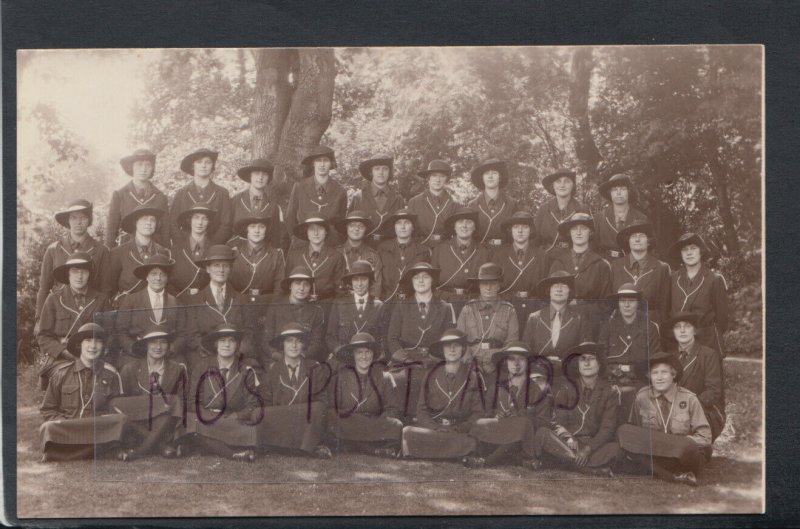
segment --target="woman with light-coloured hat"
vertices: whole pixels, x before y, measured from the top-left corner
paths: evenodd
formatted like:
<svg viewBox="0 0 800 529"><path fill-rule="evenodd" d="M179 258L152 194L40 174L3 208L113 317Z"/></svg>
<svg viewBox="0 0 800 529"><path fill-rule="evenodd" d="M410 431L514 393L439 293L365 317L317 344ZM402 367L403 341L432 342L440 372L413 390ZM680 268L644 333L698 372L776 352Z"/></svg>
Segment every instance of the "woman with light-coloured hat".
<svg viewBox="0 0 800 529"><path fill-rule="evenodd" d="M160 209L147 206L140 206L124 217L121 226L124 231L132 235L131 240L114 248L110 253L110 285L115 295L113 299L115 304L119 302L120 298L144 287L145 282L135 276L133 272L136 267L146 262L149 257L158 254L171 257L171 250L155 242L154 235L158 228L159 222L163 221L164 212Z"/></svg>
<svg viewBox="0 0 800 529"><path fill-rule="evenodd" d="M265 158L260 158L251 161L237 170L237 175L242 181L247 182L248 187L230 198L233 212L233 227L234 231L231 243L235 242L237 238L246 238L237 228L245 218L268 218L271 228L266 239L268 245L275 248L283 248L288 245L288 237L284 223L284 214L270 187L274 177L275 167L271 161Z"/></svg>
<svg viewBox="0 0 800 529"><path fill-rule="evenodd" d="M286 259L282 249L273 247L268 241L270 232L283 229L280 225L274 223L275 217L259 216L246 216L239 219L236 223L234 229L237 239L232 240L229 244L236 252L236 257L232 264L230 281L234 288L242 294L247 303L254 304L267 303L276 293L280 292L280 282L285 275Z"/></svg>
<svg viewBox="0 0 800 529"><path fill-rule="evenodd" d="M420 243L431 248L445 240L445 220L455 211L458 206L445 187L452 174L452 168L448 162L441 160L433 160L428 165L426 169L418 172L418 176L426 180L426 190L408 200L408 209L417 217L418 239Z"/></svg>
<svg viewBox="0 0 800 529"><path fill-rule="evenodd" d="M638 194L632 179L627 174L615 174L599 185L599 194L609 202L596 218L596 233L594 242L596 250L604 257L611 261L624 255L617 241L617 233L627 226L636 223L649 223L648 217L636 207Z"/></svg>
<svg viewBox="0 0 800 529"><path fill-rule="evenodd" d="M59 282L54 276L54 270L65 263L69 256L77 252L82 252L88 254L94 263L94 273L92 274L91 285L93 289L108 295L111 289L110 280L110 258L108 249L88 234L88 229L93 220L93 205L83 198L70 203L67 208L56 213L55 218L56 222L68 230L67 234L47 247L42 259L38 290L36 300L36 317L38 321L47 296L52 292L61 288L65 284Z"/></svg>
<svg viewBox="0 0 800 529"><path fill-rule="evenodd" d="M168 211L168 201L166 195L152 183L154 173L156 155L148 149L137 149L132 153L120 159L120 165L125 173L132 178L128 184L112 192L105 229L105 245L110 249L129 240L132 235L120 229L122 220L132 211L138 207L146 206L162 210L165 218ZM155 240L163 246L169 246L170 239L169 226L167 222L163 222L154 236Z"/></svg>
<svg viewBox="0 0 800 529"><path fill-rule="evenodd" d="M387 238L378 245L378 250L383 266L383 291L381 299L386 303L403 298L404 293L400 287L400 280L406 268L413 263L430 259L430 249L426 246L419 243L416 236L417 229L416 224L417 216L409 209L405 208L394 211L384 222L384 230Z"/></svg>
<svg viewBox="0 0 800 529"><path fill-rule="evenodd" d="M171 253L177 263L170 277L170 291L184 304L188 302L189 298L197 293L208 284L209 279L206 270L197 264L213 244L210 235L215 224L218 212L209 203L197 202L179 214L178 219L178 225L182 231L180 235L173 239Z"/></svg>
<svg viewBox="0 0 800 529"><path fill-rule="evenodd" d="M182 392L189 388L189 376L186 366L175 361L171 354L171 345L175 336L167 327L151 324L132 345L131 352L137 359L122 367L121 373L123 396L114 400L114 406L127 416L132 433L133 448L129 448L119 454L118 459L125 461L131 461L158 452L167 459L179 456L176 446L171 443L175 427L183 412Z"/></svg>
<svg viewBox="0 0 800 529"><path fill-rule="evenodd" d="M95 272L95 265L90 254L82 252L76 252L67 258L64 263L53 270L53 279L65 286L49 294L45 300L36 330L35 337L40 350L47 357L39 372L41 390L46 388L48 378L59 361L72 361L75 357L68 351L67 344L70 337L85 324L93 322L98 315L105 313L110 307L107 296L91 288L91 279Z"/></svg>
<svg viewBox="0 0 800 529"><path fill-rule="evenodd" d="M122 393L122 384L120 376L104 359L108 336L102 327L94 323L86 323L69 336L65 344L72 360L58 364L49 380L42 403L39 409L44 421L39 430L43 454L42 461L64 461L78 459L90 459L98 455L112 451L123 438L127 421L125 415L114 412L112 399Z"/></svg>
<svg viewBox="0 0 800 529"><path fill-rule="evenodd" d="M334 380L329 405L329 430L337 442L337 449L358 451L381 456L395 456L399 450L403 424L398 417L399 413L390 397L391 380L383 375L382 345L370 333L358 333L336 351L336 358L342 365Z"/></svg>
<svg viewBox="0 0 800 529"><path fill-rule="evenodd" d="M329 365L312 360L304 356L310 329L296 323L286 323L270 341L270 345L282 355L269 371L259 392L265 406L263 417L258 426L259 444L263 449L269 450L277 448L302 455L324 459L330 459L332 455L330 449L322 443L328 400L328 394L333 374Z"/></svg>
<svg viewBox="0 0 800 529"><path fill-rule="evenodd" d="M219 153L206 148L201 148L185 156L180 163L181 171L192 177L191 181L176 191L171 204L169 217L171 238L174 240L180 237L181 230L178 220L179 215L193 206L198 202L206 203L217 212L216 221L213 229L208 232L212 244L222 244L229 240L232 232L233 213L229 191L212 180L215 171Z"/></svg>
<svg viewBox="0 0 800 529"><path fill-rule="evenodd" d="M481 384L476 372L463 362L462 358L466 351L467 336L458 329L452 328L444 331L430 347L430 354L440 361L431 368L423 378L417 403L415 426L403 427L402 442L402 453L404 457L439 459L452 459L465 457L476 450L477 441L467 433L477 420L484 415Z"/></svg>
<svg viewBox="0 0 800 529"><path fill-rule="evenodd" d="M337 296L341 279L347 269L345 259L341 252L336 249L332 242L332 227L328 218L316 213L311 213L300 222L294 225L293 231L295 238L304 243L293 247L288 251L286 269L291 270L298 266L305 266L311 270L315 279L312 294L314 300L332 299Z"/></svg>
<svg viewBox="0 0 800 529"><path fill-rule="evenodd" d="M715 350L725 357L724 343L723 338L729 324L729 304L726 281L721 274L710 269L704 262L710 255L710 251L700 235L691 232L683 234L670 248L669 253L675 260L679 259L682 265L673 272L670 279L670 316L682 312L692 312L700 316L697 326L698 338L702 344Z"/></svg>
<svg viewBox="0 0 800 529"><path fill-rule="evenodd" d="M485 391L488 416L478 419L469 434L479 441L478 455L466 457L463 462L467 467L478 468L512 462L531 469L537 469L539 465L536 455L534 436L536 428L546 428L552 418L553 402L546 374L547 364L535 359L527 344L517 341L510 341L500 350L493 354L491 361L496 367L496 373L489 378Z"/></svg>
<svg viewBox="0 0 800 529"><path fill-rule="evenodd" d="M346 214L348 200L346 191L330 174L331 170L337 167L334 150L324 145L317 145L301 161L304 174L304 178L294 184L289 199L285 221L288 234L296 236L292 239L291 248L303 247L303 239L297 237L295 229L297 225L313 214L327 219L340 218ZM335 245L340 244L343 240L335 233L329 233L329 243Z"/></svg>
<svg viewBox="0 0 800 529"><path fill-rule="evenodd" d="M647 302L648 318L658 324L668 317L670 299L670 268L668 264L655 257L651 252L655 245L654 232L651 224L644 222L637 222L620 229L617 237L618 245L624 256L612 262L612 284L615 291L624 283L632 283L641 290L643 299Z"/></svg>
<svg viewBox="0 0 800 529"><path fill-rule="evenodd" d="M345 260L345 264L348 270L355 261L368 261L373 268L374 276L369 290L375 299L380 297L383 282L382 273L383 265L379 254L376 249L366 243L367 235L372 232L375 227L370 217L365 211L353 210L342 219L336 219L333 223L336 228L347 240L338 248Z"/></svg>
<svg viewBox="0 0 800 529"><path fill-rule="evenodd" d="M465 304L457 319L457 327L466 334L470 343L463 360L468 363L474 360L484 375L492 374L495 368L492 357L506 342L519 339L519 328L517 314L512 304L499 298L499 294L503 271L501 267L494 262L482 264L470 281L477 285L478 296Z"/></svg>
<svg viewBox="0 0 800 529"><path fill-rule="evenodd" d="M542 204L536 212L536 225L538 233L538 245L545 250L556 248L568 249L570 245L569 238L559 233L558 227L562 222L570 220L575 213L590 213L589 208L576 198L577 193L576 172L566 168L560 168L542 178L542 186L553 197Z"/></svg>
<svg viewBox="0 0 800 529"><path fill-rule="evenodd" d="M469 206L478 210L479 214L477 237L478 243L495 250L504 243L503 222L510 218L519 208L518 202L510 198L504 190L509 182L509 171L507 162L494 158L488 158L481 161L470 173L472 184L481 191L478 196L469 202Z"/></svg>
<svg viewBox="0 0 800 529"><path fill-rule="evenodd" d="M365 238L365 241L375 248L382 241L390 238L395 234L384 231L383 221L388 215L404 207L405 202L402 196L389 185L394 176L393 157L386 153L379 153L359 163L359 171L363 179L361 187L354 195L350 211L356 211L360 210L366 212L371 221L372 228Z"/></svg>

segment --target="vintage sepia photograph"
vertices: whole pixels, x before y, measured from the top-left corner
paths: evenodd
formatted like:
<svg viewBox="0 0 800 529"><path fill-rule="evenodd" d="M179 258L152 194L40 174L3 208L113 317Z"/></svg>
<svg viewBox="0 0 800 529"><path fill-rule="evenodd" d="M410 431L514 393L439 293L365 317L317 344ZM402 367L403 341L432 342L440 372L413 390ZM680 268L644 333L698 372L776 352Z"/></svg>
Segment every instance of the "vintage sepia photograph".
<svg viewBox="0 0 800 529"><path fill-rule="evenodd" d="M17 50L16 473L18 518L283 516L740 514L764 512L764 48L759 45L698 45L270 48L29 49Z"/></svg>

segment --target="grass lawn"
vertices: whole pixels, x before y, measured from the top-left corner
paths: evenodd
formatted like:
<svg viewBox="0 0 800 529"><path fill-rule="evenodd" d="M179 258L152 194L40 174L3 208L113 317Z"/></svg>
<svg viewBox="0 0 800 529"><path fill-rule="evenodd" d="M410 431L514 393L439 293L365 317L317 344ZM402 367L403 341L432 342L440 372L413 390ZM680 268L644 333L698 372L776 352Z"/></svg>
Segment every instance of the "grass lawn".
<svg viewBox="0 0 800 529"><path fill-rule="evenodd" d="M402 461L344 454L327 461L271 455L249 464L196 455L180 460L167 460L157 457L125 464L106 459L95 462L39 463L38 438L40 392L36 389L33 367L21 368L18 379L17 517L120 517L334 515L550 514L747 513L763 511L762 494L761 361L729 359L725 362L729 425L715 444L715 456L705 474L706 485L695 489L642 477L590 478L571 472L551 469L535 472L513 467L471 470L450 462ZM78 489L92 501L75 501Z"/></svg>

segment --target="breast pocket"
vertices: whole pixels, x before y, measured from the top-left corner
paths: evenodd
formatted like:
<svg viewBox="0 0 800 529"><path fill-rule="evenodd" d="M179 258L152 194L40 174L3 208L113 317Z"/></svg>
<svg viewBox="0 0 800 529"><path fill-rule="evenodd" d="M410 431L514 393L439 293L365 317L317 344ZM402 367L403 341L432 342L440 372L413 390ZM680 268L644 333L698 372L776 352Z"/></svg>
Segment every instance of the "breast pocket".
<svg viewBox="0 0 800 529"><path fill-rule="evenodd" d="M80 408L80 395L79 391L80 387L78 384L66 384L62 386L61 395L61 406L64 411L71 411Z"/></svg>
<svg viewBox="0 0 800 529"><path fill-rule="evenodd" d="M691 433L691 419L688 411L688 407L685 409L680 409L680 403L676 402L677 406L676 407L675 414L670 422L670 432L677 435L687 435Z"/></svg>
<svg viewBox="0 0 800 529"><path fill-rule="evenodd" d="M642 423L643 426L650 429L658 429L660 426L656 415L647 413L641 415Z"/></svg>
<svg viewBox="0 0 800 529"><path fill-rule="evenodd" d="M72 326L74 320L74 316L72 313L65 311L58 311L56 315L54 333L58 336L65 336Z"/></svg>

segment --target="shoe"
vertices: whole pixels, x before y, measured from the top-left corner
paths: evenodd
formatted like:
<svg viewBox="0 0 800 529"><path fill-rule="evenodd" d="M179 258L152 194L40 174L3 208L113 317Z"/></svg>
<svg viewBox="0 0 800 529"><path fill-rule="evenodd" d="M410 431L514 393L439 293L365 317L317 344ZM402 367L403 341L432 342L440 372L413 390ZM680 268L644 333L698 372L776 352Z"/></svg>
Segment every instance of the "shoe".
<svg viewBox="0 0 800 529"><path fill-rule="evenodd" d="M675 474L673 479L675 483L680 483L688 485L694 487L698 487L698 482L696 477L693 472L687 472Z"/></svg>
<svg viewBox="0 0 800 529"><path fill-rule="evenodd" d="M246 450L234 453L232 456L232 460L251 463L255 461L256 457L253 450Z"/></svg>
<svg viewBox="0 0 800 529"><path fill-rule="evenodd" d="M165 445L161 450L161 457L169 459L173 459L178 457L178 450L176 447L169 445Z"/></svg>
<svg viewBox="0 0 800 529"><path fill-rule="evenodd" d="M537 459L526 459L521 462L521 467L531 470L538 470L542 468L542 462Z"/></svg>
<svg viewBox="0 0 800 529"><path fill-rule="evenodd" d="M397 453L399 452L395 449L386 447L388 448L377 448L373 451L373 455L379 457L385 457L394 458L398 457Z"/></svg>
<svg viewBox="0 0 800 529"><path fill-rule="evenodd" d="M485 458L473 456L467 456L462 459L462 463L465 467L470 468L482 468L486 466L486 462Z"/></svg>
<svg viewBox="0 0 800 529"><path fill-rule="evenodd" d="M320 445L315 448L314 452L314 456L319 459L332 459L332 452L326 445Z"/></svg>
<svg viewBox="0 0 800 529"><path fill-rule="evenodd" d="M123 450L117 453L117 458L119 461L128 462L132 461L134 459L132 455L133 451L134 450Z"/></svg>

